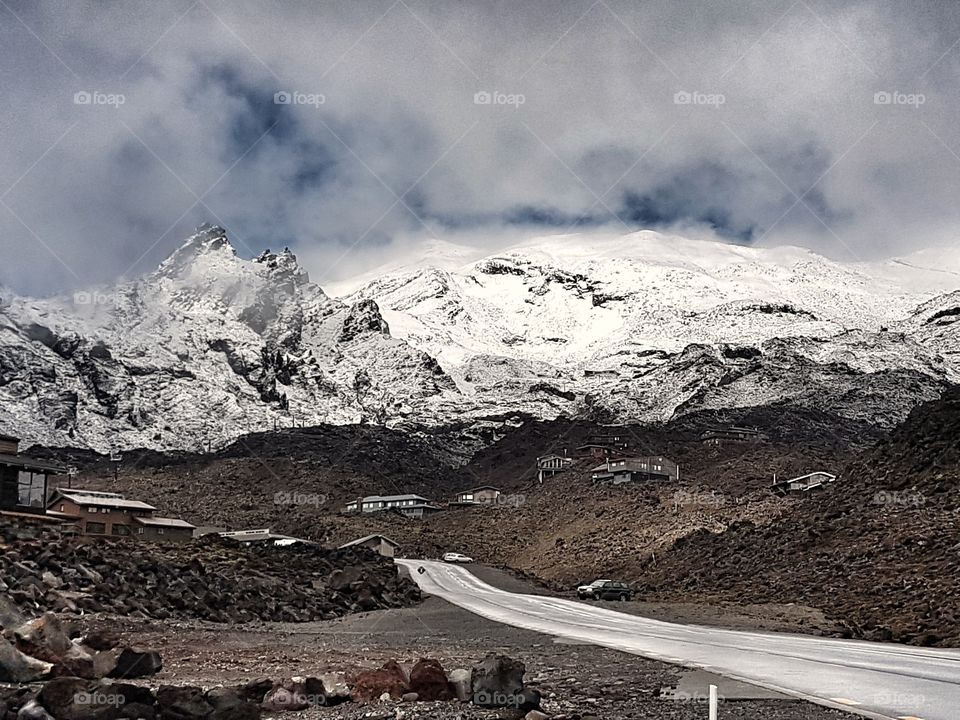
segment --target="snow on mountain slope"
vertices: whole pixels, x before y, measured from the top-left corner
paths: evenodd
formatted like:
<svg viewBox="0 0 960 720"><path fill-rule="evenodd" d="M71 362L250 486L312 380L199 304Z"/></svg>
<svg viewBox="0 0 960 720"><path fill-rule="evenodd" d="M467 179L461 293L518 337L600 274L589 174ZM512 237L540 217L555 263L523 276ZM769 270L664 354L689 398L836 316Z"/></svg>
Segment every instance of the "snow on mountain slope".
<svg viewBox="0 0 960 720"><path fill-rule="evenodd" d="M889 413L899 418L918 398L934 397L942 386L960 377L957 366L940 358L939 346L889 331L908 321L917 305L955 286L954 278L937 267L925 268L915 262L839 263L797 247L766 249L692 240L646 231L625 236L571 235L534 239L455 269L430 267L384 273L347 296L347 301L374 300L397 336L436 357L464 393L482 402L493 393L523 396L532 387L557 398L574 391L580 412L601 406L612 418L665 419L677 411L699 407L733 407L785 400L833 405L848 416L883 414L873 396L892 383Z"/></svg>
<svg viewBox="0 0 960 720"><path fill-rule="evenodd" d="M958 302L950 274L914 261L843 265L798 248L761 249L701 242L647 232L621 237L606 235L563 236L527 241L484 258L473 249L439 243L430 249L441 267L400 264L376 274L341 301L318 288L288 250L245 261L237 256L222 229L205 226L151 273L134 281L57 298L28 299L0 291L0 431L45 444L198 449L275 425L366 422L433 425L524 413L545 418L583 414L603 421L660 420L697 409L788 403L821 407L843 415L890 425L958 378Z"/></svg>
<svg viewBox="0 0 960 720"><path fill-rule="evenodd" d="M252 262L238 259L221 228L202 228L151 274L131 283L76 294L73 298L35 300L11 297L0 313L0 429L37 442L90 446L104 451L113 445L194 448L220 444L244 432L272 427L274 422L355 422L373 415L403 415L431 396L458 391L432 358L391 337L373 302L359 302L349 306L327 297L307 276L290 252L265 253Z"/></svg>
<svg viewBox="0 0 960 720"><path fill-rule="evenodd" d="M922 286L901 284L889 269L883 278L876 277L868 264L844 265L799 248L762 249L691 240L647 231L620 237L559 236L532 241L454 270L431 268L382 275L346 297L349 301L375 299L396 334L435 356L446 366L456 367L477 353L548 362L569 369L601 365L625 350L677 352L690 343L756 343L784 335L827 336L850 329L876 330L907 317L916 306L942 289L942 280L929 270Z"/></svg>
<svg viewBox="0 0 960 720"><path fill-rule="evenodd" d="M917 338L927 346L936 349L950 362L960 365L960 291L955 291L937 297L921 305L912 316L898 326Z"/></svg>

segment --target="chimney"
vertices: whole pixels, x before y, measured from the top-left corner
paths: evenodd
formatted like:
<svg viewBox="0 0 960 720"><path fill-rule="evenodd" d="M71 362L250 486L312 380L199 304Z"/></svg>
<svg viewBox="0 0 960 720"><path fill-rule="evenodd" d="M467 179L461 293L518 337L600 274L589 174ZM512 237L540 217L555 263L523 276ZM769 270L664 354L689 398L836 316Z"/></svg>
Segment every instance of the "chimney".
<svg viewBox="0 0 960 720"><path fill-rule="evenodd" d="M11 436L0 434L0 453L4 454L17 455L19 451L19 439Z"/></svg>

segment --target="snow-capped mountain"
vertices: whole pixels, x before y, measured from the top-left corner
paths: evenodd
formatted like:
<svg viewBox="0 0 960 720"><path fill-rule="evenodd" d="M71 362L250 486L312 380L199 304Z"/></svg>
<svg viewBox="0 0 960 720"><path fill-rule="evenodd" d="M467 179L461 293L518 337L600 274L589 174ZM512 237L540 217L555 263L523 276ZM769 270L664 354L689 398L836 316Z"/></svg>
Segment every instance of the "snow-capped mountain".
<svg viewBox="0 0 960 720"><path fill-rule="evenodd" d="M438 243L428 249L443 262L421 261L385 268L354 281L341 301L323 292L287 250L244 261L236 255L222 228L203 227L153 272L135 281L58 298L30 299L3 292L0 304L0 430L45 444L114 447L197 448L220 445L243 433L294 423L406 422L429 425L523 412L543 417L583 414L610 420L656 420L700 408L728 408L788 401L891 424L918 402L932 397L958 377L958 278L943 269L951 258L925 256L872 264L842 264L798 248L759 249L690 240L647 232L624 236L564 236L528 241L492 255Z"/></svg>
<svg viewBox="0 0 960 720"><path fill-rule="evenodd" d="M73 297L38 300L11 297L0 311L0 428L31 440L60 445L87 445L102 450L115 446L188 447L216 446L242 433L272 428L275 423L354 423L372 416L411 414L429 396L457 394L457 388L429 356L392 337L375 304L365 300L348 305L329 297L311 281L290 252L265 253L251 262L238 258L221 228L204 227L149 275L128 284L76 293Z"/></svg>
<svg viewBox="0 0 960 720"><path fill-rule="evenodd" d="M554 395L553 404L585 404L606 410L612 419L660 420L682 410L747 406L790 400L884 423L897 419L917 401L933 396L960 376L953 344L958 344L956 328L945 327L940 334L919 327L914 314L920 304L952 303L946 293L960 285L960 252L950 249L926 251L907 258L871 263L841 263L796 247L765 249L694 240L646 231L623 236L569 235L534 239L497 253L457 265L463 250L431 246L442 261L434 265L427 260L371 272L360 285L343 285L346 301L375 300L396 336L435 357L465 395L482 404L494 397L529 397L531 390Z"/></svg>

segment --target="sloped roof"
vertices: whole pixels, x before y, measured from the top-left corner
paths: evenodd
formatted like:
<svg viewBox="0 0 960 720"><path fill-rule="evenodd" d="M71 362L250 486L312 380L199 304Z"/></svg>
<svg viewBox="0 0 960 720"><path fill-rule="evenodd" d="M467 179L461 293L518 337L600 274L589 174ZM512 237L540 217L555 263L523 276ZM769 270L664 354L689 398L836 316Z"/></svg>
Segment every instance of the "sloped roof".
<svg viewBox="0 0 960 720"><path fill-rule="evenodd" d="M363 497L361 502L385 502L407 500L421 500L429 503L428 499L416 494L405 494L403 495L397 495L383 496L375 495Z"/></svg>
<svg viewBox="0 0 960 720"><path fill-rule="evenodd" d="M806 480L815 476L826 476L834 480L838 477L832 473L824 471L815 471L801 476L779 481L775 484L785 484L798 481Z"/></svg>
<svg viewBox="0 0 960 720"><path fill-rule="evenodd" d="M396 547L399 548L400 544L383 535L377 534L372 534L354 540L339 546L338 549L342 549L362 544L373 539L379 538Z"/></svg>
<svg viewBox="0 0 960 720"><path fill-rule="evenodd" d="M66 499L80 506L110 507L120 509L155 511L155 507L145 502L134 500L127 500L121 494L95 491L89 491L57 488L48 505L52 505L58 500L58 496Z"/></svg>
<svg viewBox="0 0 960 720"><path fill-rule="evenodd" d="M64 467L45 461L31 458L26 456L18 455L0 454L0 464L9 466L20 467L26 470L30 470L45 471L51 474L64 474L68 471Z"/></svg>
<svg viewBox="0 0 960 720"><path fill-rule="evenodd" d="M176 518L150 517L139 517L134 520L143 525L149 526L194 529L196 526L184 520Z"/></svg>
<svg viewBox="0 0 960 720"><path fill-rule="evenodd" d="M258 541L267 542L275 544L292 544L294 543L317 544L304 539L275 533L268 529L255 529L236 531L231 531L216 533L222 538L239 542L254 542Z"/></svg>
<svg viewBox="0 0 960 720"><path fill-rule="evenodd" d="M648 471L653 463L672 463L670 459L660 456L645 456L647 457L621 458L610 461L608 469L608 463L605 463L591 470L591 472L598 473L602 472L633 471Z"/></svg>

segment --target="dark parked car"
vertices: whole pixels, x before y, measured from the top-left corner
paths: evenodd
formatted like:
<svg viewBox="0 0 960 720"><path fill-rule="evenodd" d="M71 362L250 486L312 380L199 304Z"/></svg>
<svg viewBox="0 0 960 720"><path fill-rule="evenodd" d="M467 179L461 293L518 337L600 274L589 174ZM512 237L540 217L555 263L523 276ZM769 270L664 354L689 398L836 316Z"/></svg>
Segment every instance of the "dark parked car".
<svg viewBox="0 0 960 720"><path fill-rule="evenodd" d="M607 581L600 586L593 588L593 598L603 600L616 600L623 601L632 599L632 589L626 583L613 581Z"/></svg>
<svg viewBox="0 0 960 720"><path fill-rule="evenodd" d="M593 590L602 586L606 583L611 581L607 579L598 579L587 585L582 585L577 587L577 592L578 598L582 600L587 599L593 599L594 597Z"/></svg>

